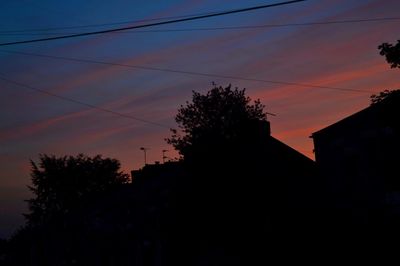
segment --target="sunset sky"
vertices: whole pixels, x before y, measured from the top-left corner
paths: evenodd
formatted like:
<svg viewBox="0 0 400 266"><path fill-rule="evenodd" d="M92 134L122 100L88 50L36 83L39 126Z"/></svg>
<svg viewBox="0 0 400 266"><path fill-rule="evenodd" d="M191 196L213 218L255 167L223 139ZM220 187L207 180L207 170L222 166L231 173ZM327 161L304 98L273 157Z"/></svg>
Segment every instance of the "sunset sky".
<svg viewBox="0 0 400 266"><path fill-rule="evenodd" d="M224 86L230 83L235 87L244 88L252 99L260 99L267 111L278 115L270 118L272 135L313 159L311 133L318 130L368 106L370 95L385 89L399 88L400 70L391 68L378 53L377 46L383 42L396 42L400 37L400 0L310 0L302 2L244 13L123 32L52 41L6 46L0 46L0 222L0 237L8 237L23 221L22 213L27 209L23 200L31 197L26 186L30 184L29 159L37 160L39 153L60 155L84 153L88 155L100 154L120 160L125 172L144 166L142 146L148 148L148 162L161 161L163 148L171 151L166 154L172 157L178 156L164 141L170 134L168 127L175 127L174 117L178 107L190 99L193 91L205 92L212 87L211 82ZM280 0L215 1L207 0L133 1L124 0L104 1L100 0L80 1L23 0L19 1L0 1L0 43L148 23L153 21L136 21L206 13L280 2ZM38 89L110 110L167 126L163 127L129 119L50 96L6 81L2 77ZM164 69L169 71L161 71L122 66L89 63L14 53L19 52L107 62L117 64ZM393 20L296 26L288 24L373 19L398 18ZM282 26L239 29L209 29L215 28L270 25ZM178 73L184 71L231 77L225 78ZM292 85L282 83L310 84L317 87ZM318 86L333 87L347 90L317 88Z"/></svg>

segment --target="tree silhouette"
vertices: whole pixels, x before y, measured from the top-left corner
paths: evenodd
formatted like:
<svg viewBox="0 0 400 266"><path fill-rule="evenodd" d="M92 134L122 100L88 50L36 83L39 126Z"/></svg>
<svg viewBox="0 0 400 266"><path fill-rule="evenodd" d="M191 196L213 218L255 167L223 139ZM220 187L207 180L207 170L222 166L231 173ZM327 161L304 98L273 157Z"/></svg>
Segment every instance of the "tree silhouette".
<svg viewBox="0 0 400 266"><path fill-rule="evenodd" d="M239 88L232 89L231 84L226 87L215 86L204 95L193 91L192 102L186 102L185 106L181 105L175 118L181 132L172 129L172 136L166 140L170 144L186 159L199 153L199 151L212 149L215 153L220 146L226 148L227 145L240 142L248 137L249 129L260 121L266 121L266 114L263 110L264 106L257 100L252 104L250 98L245 96L245 89L240 90Z"/></svg>
<svg viewBox="0 0 400 266"><path fill-rule="evenodd" d="M400 90L398 89L396 90L385 90L381 92L377 95L374 94L370 96L371 101L371 105L377 104L387 100L393 99L396 97L400 97Z"/></svg>
<svg viewBox="0 0 400 266"><path fill-rule="evenodd" d="M400 40L398 40L396 45L393 45L389 43L382 43L382 44L378 46L378 48L380 51L380 55L384 56L386 57L386 61L390 64L391 68L396 68L396 67L400 68Z"/></svg>
<svg viewBox="0 0 400 266"><path fill-rule="evenodd" d="M243 233L245 228L252 228L257 231L265 221L265 217L260 217L260 212L255 211L264 201L260 199L265 195L270 195L262 182L267 179L263 174L268 166L264 160L261 164L262 154L268 153L269 134L263 129L267 122L264 107L259 100L253 101L245 95L245 89L234 88L230 85L223 87L214 85L212 89L204 94L193 92L192 100L179 108L175 119L179 126L181 132L175 131L167 141L183 156L183 164L187 175L182 187L180 197L185 199L178 208L177 213L182 213L187 222L183 224L179 224L178 228L192 227L197 229L192 238L218 238L228 246L234 243L236 247L242 246L246 238ZM232 240L232 232L236 230L240 231ZM262 165L264 171L258 171ZM183 236L184 241L190 241Z"/></svg>
<svg viewBox="0 0 400 266"><path fill-rule="evenodd" d="M75 157L69 156L59 157L42 154L39 159L39 165L31 160L31 176L32 186L28 186L35 196L28 201L29 207L29 213L25 215L29 225L39 225L56 218L62 218L69 213L86 199L89 195L105 191L114 185L121 184L128 182L128 175L120 172L120 164L118 160L107 158L103 158L99 155L93 157L89 157L82 154Z"/></svg>

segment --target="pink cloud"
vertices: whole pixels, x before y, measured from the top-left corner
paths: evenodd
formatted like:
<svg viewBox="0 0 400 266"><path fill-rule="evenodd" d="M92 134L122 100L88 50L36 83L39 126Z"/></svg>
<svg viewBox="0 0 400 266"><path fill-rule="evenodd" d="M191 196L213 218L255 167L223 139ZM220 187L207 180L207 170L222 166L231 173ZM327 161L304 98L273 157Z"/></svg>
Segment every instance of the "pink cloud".
<svg viewBox="0 0 400 266"><path fill-rule="evenodd" d="M71 113L64 115L58 116L51 118L42 120L42 121L23 126L22 127L14 128L0 132L0 137L2 140L23 138L42 132L50 127L59 123L63 123L68 120L76 119L88 114L92 110L88 109L90 110L85 110Z"/></svg>

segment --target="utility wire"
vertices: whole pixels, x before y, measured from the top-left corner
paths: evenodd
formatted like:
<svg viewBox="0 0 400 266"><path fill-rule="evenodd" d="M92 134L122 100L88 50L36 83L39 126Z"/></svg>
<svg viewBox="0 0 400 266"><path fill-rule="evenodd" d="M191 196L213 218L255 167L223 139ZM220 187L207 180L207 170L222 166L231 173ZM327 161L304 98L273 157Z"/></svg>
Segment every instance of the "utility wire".
<svg viewBox="0 0 400 266"><path fill-rule="evenodd" d="M138 20L124 21L108 23L94 24L83 25L69 26L60 27L40 28L13 30L0 30L0 33L11 33L15 32L15 33L19 32L24 33L22 32L43 31L62 30L75 29L88 28L99 27L110 26L128 24L144 22L155 21L165 20L172 19L185 18L195 16L207 15L212 14L219 12L223 12L221 11L217 11L215 12L199 13L177 16L160 17L158 18L144 19Z"/></svg>
<svg viewBox="0 0 400 266"><path fill-rule="evenodd" d="M190 28L174 29L147 30L122 31L118 32L111 32L109 33L120 34L152 33L167 32L179 32L202 31L229 30L246 30L266 28L285 27L290 27L313 26L324 25L347 24L359 23L374 22L391 22L400 20L400 17L387 17L383 18L374 18L362 19L342 20L330 21L312 22L298 23L276 24L255 25L241 26L215 27ZM35 33L4 33L0 32L0 36L36 35L59 35L64 33L59 32ZM75 34L80 34L78 33L72 33Z"/></svg>
<svg viewBox="0 0 400 266"><path fill-rule="evenodd" d="M106 33L122 31L133 29L143 28L156 26L177 23L188 21L198 20L213 17L222 16L231 14L240 13L262 9L290 4L307 1L308 0L294 0L292 1L280 2L278 3L256 6L246 8L238 9L227 11L204 15L195 16L191 17L158 22L140 25L124 27L105 30L88 32L83 33L44 38L27 40L2 43L0 43L0 46L20 44L37 42L50 41L54 40L72 38L85 36L102 34Z"/></svg>
<svg viewBox="0 0 400 266"><path fill-rule="evenodd" d="M92 109L108 113L129 119L149 124L160 127L171 129L169 126L159 123L144 119L134 116L118 112L108 109L101 107L88 103L82 101L67 97L34 87L20 82L6 78L3 73L2 75L0 72L0 80L25 88L50 96L66 101L92 108Z"/></svg>
<svg viewBox="0 0 400 266"><path fill-rule="evenodd" d="M259 82L293 86L302 87L335 90L370 94L371 91L349 88L336 87L326 86L304 83L290 82L271 80L250 78L234 76L199 72L180 70L165 68L152 67L136 65L108 62L96 60L75 58L71 57L58 56L41 54L22 52L18 51L0 50L0 52L30 56L54 59L57 60L62 60L74 62L78 62L94 64L106 65L123 67L130 68L164 72L175 73L197 76L201 76L218 78L238 80Z"/></svg>

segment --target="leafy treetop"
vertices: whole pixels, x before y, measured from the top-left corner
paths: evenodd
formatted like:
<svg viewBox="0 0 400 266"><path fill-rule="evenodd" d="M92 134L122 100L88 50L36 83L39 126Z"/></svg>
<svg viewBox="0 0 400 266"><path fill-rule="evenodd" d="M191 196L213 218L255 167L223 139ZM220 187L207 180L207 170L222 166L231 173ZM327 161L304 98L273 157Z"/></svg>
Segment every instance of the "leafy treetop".
<svg viewBox="0 0 400 266"><path fill-rule="evenodd" d="M107 158L103 158L99 155L93 157L89 157L82 154L75 156L68 156L58 157L41 154L39 165L31 160L31 177L32 185L28 187L34 193L34 198L28 200L29 208L30 213L25 215L30 225L36 225L52 219L56 217L62 217L81 204L84 199L92 193L103 192L115 185L126 183L129 179L128 175L120 171L120 164L118 160Z"/></svg>
<svg viewBox="0 0 400 266"><path fill-rule="evenodd" d="M396 67L400 68L400 40L398 40L396 45L393 45L389 43L382 43L382 44L378 46L378 48L380 51L380 55L384 56L386 57L386 61L391 65L391 68L396 68Z"/></svg>
<svg viewBox="0 0 400 266"><path fill-rule="evenodd" d="M262 121L266 121L266 114L263 110L264 107L258 99L252 103L250 98L245 96L245 89L241 90L237 88L233 89L231 85L225 87L215 86L205 94L193 91L192 102L186 102L185 106L181 105L175 118L179 126L181 133L176 130L172 130L172 136L166 140L170 144L184 156L191 154L197 149L207 147L211 147L215 148L223 143L235 141L244 136L246 130L248 130L251 123Z"/></svg>

